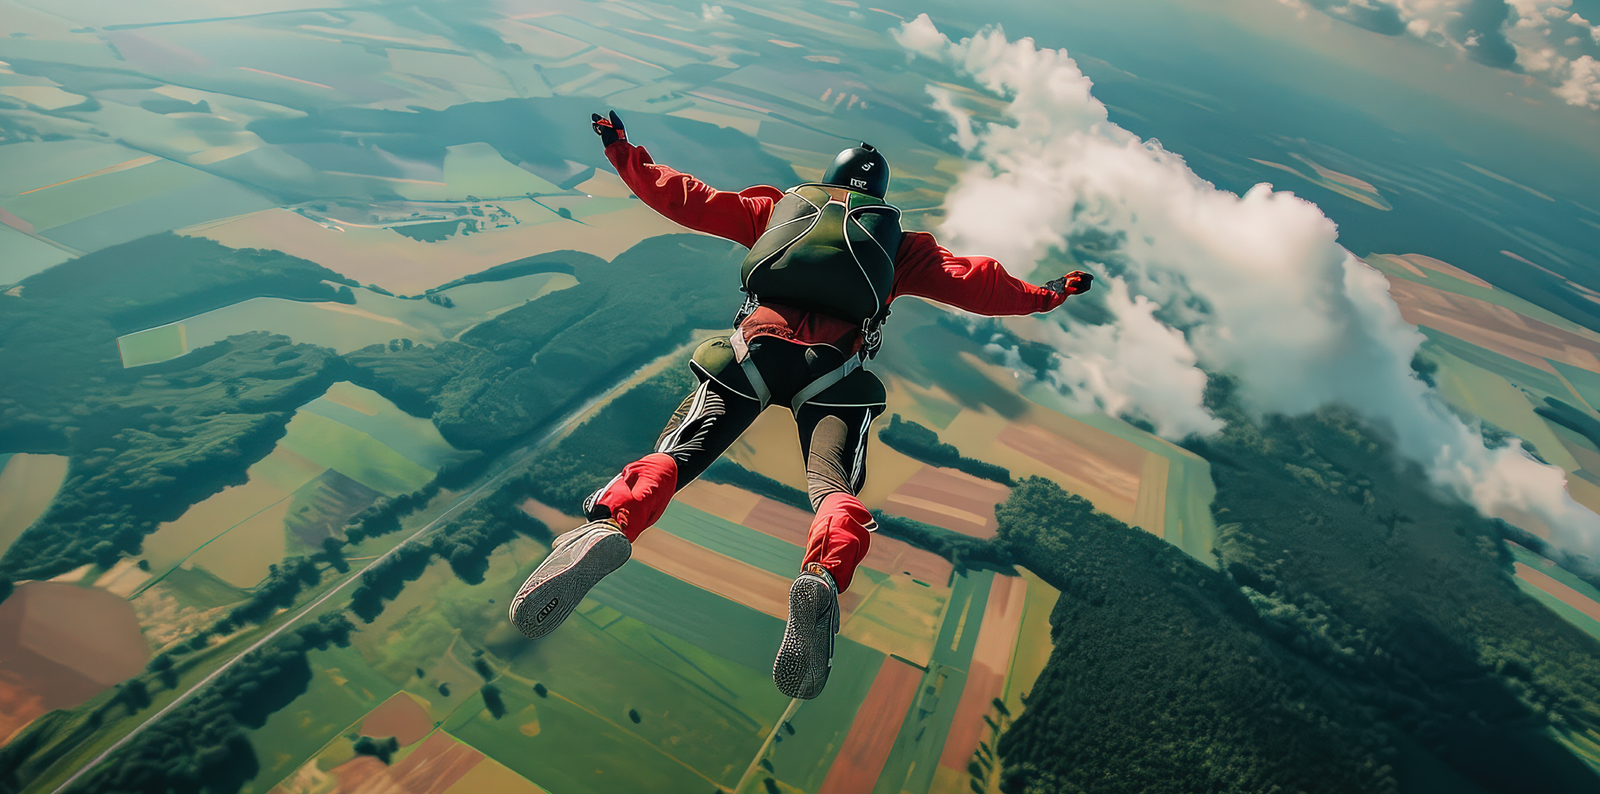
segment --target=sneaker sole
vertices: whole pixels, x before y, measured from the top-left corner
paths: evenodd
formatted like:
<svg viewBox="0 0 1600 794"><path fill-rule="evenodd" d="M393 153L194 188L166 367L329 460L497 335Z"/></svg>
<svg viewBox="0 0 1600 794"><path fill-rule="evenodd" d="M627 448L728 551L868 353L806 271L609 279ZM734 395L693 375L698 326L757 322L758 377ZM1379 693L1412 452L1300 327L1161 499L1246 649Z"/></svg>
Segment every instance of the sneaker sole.
<svg viewBox="0 0 1600 794"><path fill-rule="evenodd" d="M540 639L550 634L568 617L588 592L599 580L616 570L631 557L631 543L620 533L606 532L577 542L586 544L575 561L563 570L552 572L536 569L525 582L510 607L510 619L523 634L530 639Z"/></svg>
<svg viewBox="0 0 1600 794"><path fill-rule="evenodd" d="M780 692L792 698L811 699L820 694L827 681L831 669L834 629L831 611L831 590L823 580L800 579L791 588L789 599L789 615L784 636L774 664L773 679Z"/></svg>

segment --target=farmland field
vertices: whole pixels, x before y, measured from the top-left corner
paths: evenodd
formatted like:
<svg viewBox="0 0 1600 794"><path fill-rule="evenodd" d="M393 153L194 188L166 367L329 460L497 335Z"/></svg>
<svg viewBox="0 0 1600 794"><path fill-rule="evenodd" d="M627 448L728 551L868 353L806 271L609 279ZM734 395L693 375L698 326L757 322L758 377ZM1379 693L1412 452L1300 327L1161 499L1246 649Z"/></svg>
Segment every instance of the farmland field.
<svg viewBox="0 0 1600 794"><path fill-rule="evenodd" d="M25 454L0 455L0 554L45 511L66 478L69 461L65 456Z"/></svg>
<svg viewBox="0 0 1600 794"><path fill-rule="evenodd" d="M179 567L202 567L235 587L250 588L267 575L268 568L291 551L314 549L349 517L382 495L407 493L423 486L439 468L459 456L428 421L410 417L373 392L342 382L334 384L323 396L301 408L272 453L249 469L246 484L226 488L146 538L144 557L158 577Z"/></svg>

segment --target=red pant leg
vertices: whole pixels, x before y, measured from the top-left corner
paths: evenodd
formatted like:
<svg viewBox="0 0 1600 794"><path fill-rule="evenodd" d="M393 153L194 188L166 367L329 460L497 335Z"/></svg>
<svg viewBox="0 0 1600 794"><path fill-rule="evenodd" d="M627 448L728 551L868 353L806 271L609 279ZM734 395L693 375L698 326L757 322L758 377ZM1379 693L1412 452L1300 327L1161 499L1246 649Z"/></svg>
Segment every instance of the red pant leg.
<svg viewBox="0 0 1600 794"><path fill-rule="evenodd" d="M677 462L672 456L661 453L653 453L627 466L612 480L597 499L596 504L609 508L612 517L619 525L630 542L635 541L641 532L659 520L675 493L678 474Z"/></svg>
<svg viewBox="0 0 1600 794"><path fill-rule="evenodd" d="M847 589L857 566L866 555L870 546L870 529L876 526L871 514L855 496L844 492L834 492L824 499L810 528L804 564L819 562L833 577L841 593Z"/></svg>

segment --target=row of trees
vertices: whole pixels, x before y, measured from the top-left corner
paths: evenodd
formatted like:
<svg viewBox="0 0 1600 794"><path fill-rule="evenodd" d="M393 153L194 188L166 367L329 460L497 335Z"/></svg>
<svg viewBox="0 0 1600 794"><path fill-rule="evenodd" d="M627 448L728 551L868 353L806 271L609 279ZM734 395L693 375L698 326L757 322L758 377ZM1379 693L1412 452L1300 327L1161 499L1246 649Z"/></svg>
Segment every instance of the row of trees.
<svg viewBox="0 0 1600 794"><path fill-rule="evenodd" d="M1014 485L1010 472L1003 467L972 458L962 456L955 446L940 441L936 432L913 421L903 420L895 413L888 424L879 433L879 437L887 446L912 458L934 466L951 468L1008 486Z"/></svg>

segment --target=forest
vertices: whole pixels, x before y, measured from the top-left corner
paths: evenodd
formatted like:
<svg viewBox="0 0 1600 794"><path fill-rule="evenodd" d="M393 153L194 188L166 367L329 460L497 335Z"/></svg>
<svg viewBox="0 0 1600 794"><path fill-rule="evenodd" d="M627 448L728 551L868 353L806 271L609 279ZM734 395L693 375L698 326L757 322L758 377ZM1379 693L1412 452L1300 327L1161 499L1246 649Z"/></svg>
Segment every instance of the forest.
<svg viewBox="0 0 1600 794"><path fill-rule="evenodd" d="M579 403L596 390L684 339L691 329L726 326L735 301L739 255L734 244L705 236L684 234L649 238L607 262L587 254L561 252L564 263L571 266L580 284L507 311L461 335L460 340L398 349L377 344L346 356L355 371L352 381L382 394L410 413L431 417L447 440L463 449L497 449Z"/></svg>
<svg viewBox="0 0 1600 794"><path fill-rule="evenodd" d="M1366 711L1348 703L1326 673L1265 636L1262 621L1233 583L1158 538L1095 511L1087 501L1040 477L1023 480L999 511L999 538L1020 562L1062 593L1051 615L1052 655L1027 697L1027 706L998 741L1004 791L1034 794L1119 792L1398 792L1390 766L1394 753L1385 731L1369 726Z"/></svg>
<svg viewBox="0 0 1600 794"><path fill-rule="evenodd" d="M1399 460L1388 440L1344 410L1253 419L1236 403L1227 377L1213 377L1206 405L1228 424L1220 435L1184 442L1212 464L1220 571L1208 569L1155 538L1093 511L1087 502L1035 477L1022 482L999 512L999 537L1017 560L1063 592L1050 620L1055 649L1024 710L999 743L1007 791L1304 791L1589 792L1600 788L1600 778L1556 739L1565 732L1581 735L1600 719L1600 644L1517 589L1499 524L1440 496L1417 466Z"/></svg>
<svg viewBox="0 0 1600 794"><path fill-rule="evenodd" d="M1552 737L1600 728L1600 643L1521 591L1514 582L1504 523L1481 517L1467 505L1441 497L1418 466L1398 458L1388 440L1345 411L1329 408L1314 415L1250 422L1232 399L1230 381L1216 377L1206 399L1214 414L1229 421L1221 436L1189 446L1213 462L1221 564L1249 597L1276 638L1352 681L1388 722L1462 778L1486 791L1594 791L1600 779Z"/></svg>

